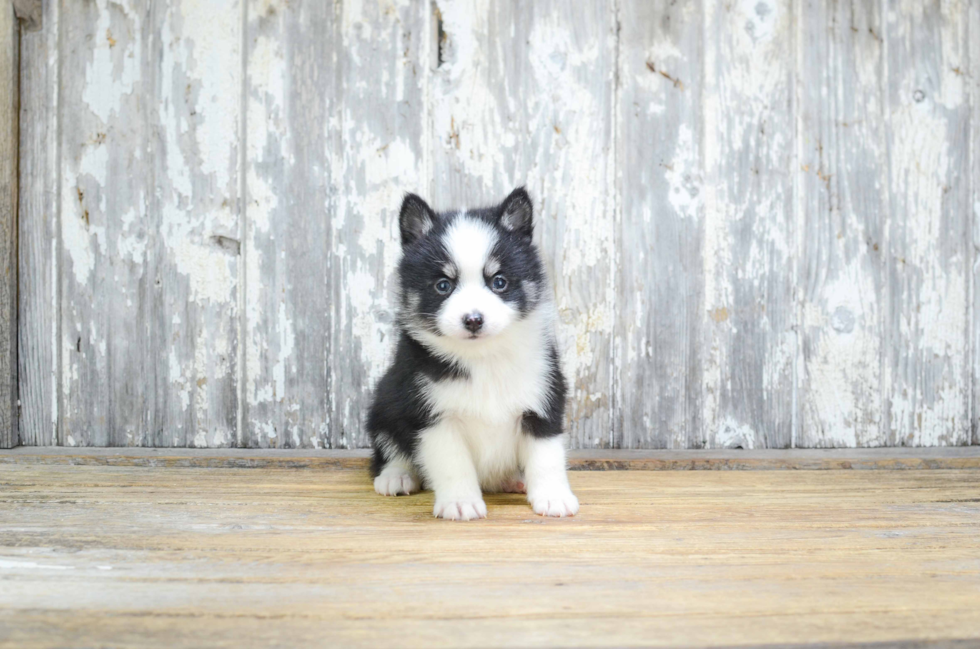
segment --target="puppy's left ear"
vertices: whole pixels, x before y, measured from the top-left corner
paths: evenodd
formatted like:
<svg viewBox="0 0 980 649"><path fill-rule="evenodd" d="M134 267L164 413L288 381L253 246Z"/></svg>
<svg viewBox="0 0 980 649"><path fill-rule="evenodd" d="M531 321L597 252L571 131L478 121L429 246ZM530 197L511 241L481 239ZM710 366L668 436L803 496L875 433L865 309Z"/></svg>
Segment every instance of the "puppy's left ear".
<svg viewBox="0 0 980 649"><path fill-rule="evenodd" d="M514 190L503 202L499 208L499 217L501 225L506 229L530 238L533 233L533 208L531 199L523 186Z"/></svg>
<svg viewBox="0 0 980 649"><path fill-rule="evenodd" d="M410 193L406 195L400 208L399 221L401 240L403 248L407 248L426 235L433 227L437 218L434 212L424 200L418 196Z"/></svg>

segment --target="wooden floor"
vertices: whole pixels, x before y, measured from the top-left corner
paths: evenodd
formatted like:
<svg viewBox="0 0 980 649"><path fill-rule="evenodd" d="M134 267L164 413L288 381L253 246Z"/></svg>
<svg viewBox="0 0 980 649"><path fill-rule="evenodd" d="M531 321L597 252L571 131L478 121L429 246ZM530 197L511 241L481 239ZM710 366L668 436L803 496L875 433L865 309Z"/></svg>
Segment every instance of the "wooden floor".
<svg viewBox="0 0 980 649"><path fill-rule="evenodd" d="M489 496L489 520L457 524L431 518L432 493L396 498L377 497L363 471L0 464L0 647L302 647L575 646L828 644L937 641L943 646L980 646L980 471L582 471L569 474L583 507L574 519L536 518L519 495Z"/></svg>

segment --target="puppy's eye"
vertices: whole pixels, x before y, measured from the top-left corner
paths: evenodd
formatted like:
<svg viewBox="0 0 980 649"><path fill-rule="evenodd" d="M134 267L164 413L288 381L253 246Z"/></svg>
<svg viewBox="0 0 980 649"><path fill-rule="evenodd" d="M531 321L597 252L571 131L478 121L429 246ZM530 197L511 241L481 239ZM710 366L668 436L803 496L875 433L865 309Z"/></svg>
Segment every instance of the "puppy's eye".
<svg viewBox="0 0 980 649"><path fill-rule="evenodd" d="M492 280L491 285L494 291L498 292L503 291L507 287L508 283L506 278L501 275L496 275Z"/></svg>
<svg viewBox="0 0 980 649"><path fill-rule="evenodd" d="M447 279L443 278L436 282L435 287L436 292L442 295L448 294L452 288L452 283Z"/></svg>

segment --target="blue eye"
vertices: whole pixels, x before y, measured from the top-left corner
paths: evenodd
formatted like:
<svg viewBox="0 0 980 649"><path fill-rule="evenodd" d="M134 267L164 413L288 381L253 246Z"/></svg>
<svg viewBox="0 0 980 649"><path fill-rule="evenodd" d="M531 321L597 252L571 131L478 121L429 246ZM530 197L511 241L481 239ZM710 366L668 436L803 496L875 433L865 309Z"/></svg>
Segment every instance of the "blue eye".
<svg viewBox="0 0 980 649"><path fill-rule="evenodd" d="M491 285L493 290L498 292L503 291L507 287L508 283L506 279L502 275L498 275L493 278Z"/></svg>
<svg viewBox="0 0 980 649"><path fill-rule="evenodd" d="M435 289L439 294L444 295L449 293L452 287L451 282L447 279L444 278L435 283Z"/></svg>

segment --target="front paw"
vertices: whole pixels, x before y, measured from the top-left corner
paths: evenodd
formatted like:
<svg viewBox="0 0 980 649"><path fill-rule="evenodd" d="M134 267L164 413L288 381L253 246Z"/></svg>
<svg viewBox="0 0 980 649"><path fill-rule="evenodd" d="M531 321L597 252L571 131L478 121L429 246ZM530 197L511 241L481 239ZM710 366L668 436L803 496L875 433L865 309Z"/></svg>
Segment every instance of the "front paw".
<svg viewBox="0 0 980 649"><path fill-rule="evenodd" d="M448 520L460 520L464 521L487 517L487 508L482 498L478 497L454 498L448 498L442 499L437 497L435 503L433 511L435 517L442 518Z"/></svg>
<svg viewBox="0 0 980 649"><path fill-rule="evenodd" d="M545 490L532 493L528 499L534 512L543 516L562 517L573 516L579 512L579 502L576 496L567 488Z"/></svg>
<svg viewBox="0 0 980 649"><path fill-rule="evenodd" d="M394 496L402 494L408 495L419 490L419 485L417 480L411 475L407 473L384 473L374 479L374 487L376 492L381 495L388 496Z"/></svg>

